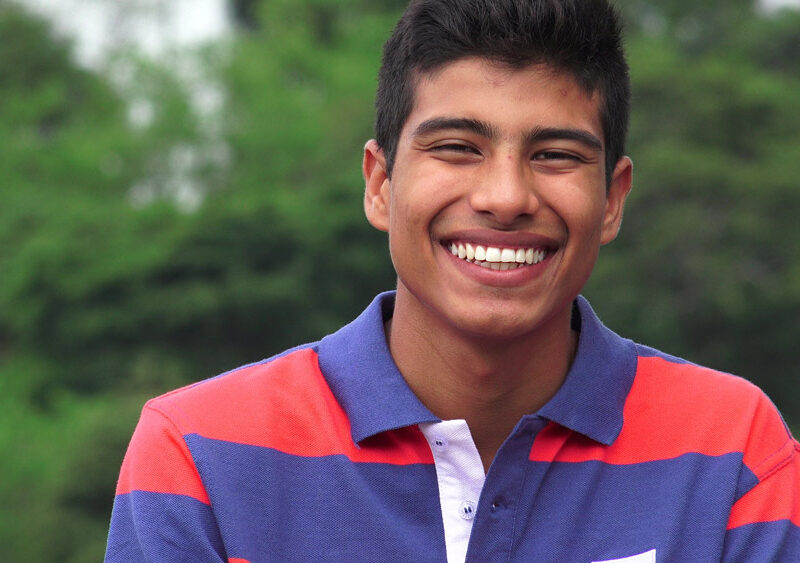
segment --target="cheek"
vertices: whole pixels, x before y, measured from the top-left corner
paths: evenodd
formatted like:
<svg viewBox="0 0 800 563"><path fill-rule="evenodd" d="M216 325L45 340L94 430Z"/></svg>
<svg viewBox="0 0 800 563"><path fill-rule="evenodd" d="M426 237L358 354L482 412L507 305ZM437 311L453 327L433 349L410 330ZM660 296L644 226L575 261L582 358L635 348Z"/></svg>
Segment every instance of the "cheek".
<svg viewBox="0 0 800 563"><path fill-rule="evenodd" d="M445 173L433 166L429 166L413 175L404 177L401 186L392 193L392 219L395 223L394 228L411 233L421 229L427 230L445 211L449 211L453 205L463 199L466 189L466 179Z"/></svg>
<svg viewBox="0 0 800 563"><path fill-rule="evenodd" d="M419 216L419 211L415 209L408 201L395 197L392 201L391 210L389 218L390 224L390 239L393 238L400 240L406 239L413 231L415 227L414 223Z"/></svg>
<svg viewBox="0 0 800 563"><path fill-rule="evenodd" d="M420 238L424 235L423 226L420 222L420 211L413 206L410 202L402 198L393 198L389 218L389 246L393 262L402 261L408 261L408 257L415 253L414 249L418 247Z"/></svg>
<svg viewBox="0 0 800 563"><path fill-rule="evenodd" d="M577 234L592 235L599 237L605 210L605 192L598 189L587 189L586 185L566 185L551 191L547 202L549 206L560 218L573 236Z"/></svg>

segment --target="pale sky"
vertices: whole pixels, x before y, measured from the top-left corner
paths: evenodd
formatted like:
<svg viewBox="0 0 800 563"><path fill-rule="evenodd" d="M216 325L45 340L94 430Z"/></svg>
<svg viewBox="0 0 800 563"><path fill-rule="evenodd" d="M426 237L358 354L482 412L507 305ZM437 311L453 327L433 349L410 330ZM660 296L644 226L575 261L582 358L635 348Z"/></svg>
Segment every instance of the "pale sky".
<svg viewBox="0 0 800 563"><path fill-rule="evenodd" d="M800 0L762 0L761 2L764 7L770 9L780 8L785 6L795 8L800 8Z"/></svg>
<svg viewBox="0 0 800 563"><path fill-rule="evenodd" d="M80 62L92 66L100 62L105 51L117 45L135 45L151 56L157 56L170 47L196 44L215 39L225 34L230 27L226 9L226 0L18 0L18 2L50 17L59 31L76 40L76 54Z"/></svg>

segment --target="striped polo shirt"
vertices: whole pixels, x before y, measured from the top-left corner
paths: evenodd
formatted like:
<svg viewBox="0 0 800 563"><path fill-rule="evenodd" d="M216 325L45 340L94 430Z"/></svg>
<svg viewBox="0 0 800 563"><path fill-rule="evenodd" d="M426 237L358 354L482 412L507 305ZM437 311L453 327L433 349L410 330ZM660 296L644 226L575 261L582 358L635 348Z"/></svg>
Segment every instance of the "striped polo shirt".
<svg viewBox="0 0 800 563"><path fill-rule="evenodd" d="M462 424L437 419L412 393L390 356L382 324L393 310L393 293L380 294L355 321L319 341L164 395L146 403L121 469L105 560L115 562L294 562L331 561L365 562L524 561L549 562L800 561L800 449L769 399L752 383L671 357L616 335L599 321L586 300L577 298L580 334L576 357L560 390L540 411L523 417L503 444L486 476L474 474L475 457L446 454L448 439L470 445ZM465 533L451 511L469 523ZM446 475L453 458L459 470Z"/></svg>

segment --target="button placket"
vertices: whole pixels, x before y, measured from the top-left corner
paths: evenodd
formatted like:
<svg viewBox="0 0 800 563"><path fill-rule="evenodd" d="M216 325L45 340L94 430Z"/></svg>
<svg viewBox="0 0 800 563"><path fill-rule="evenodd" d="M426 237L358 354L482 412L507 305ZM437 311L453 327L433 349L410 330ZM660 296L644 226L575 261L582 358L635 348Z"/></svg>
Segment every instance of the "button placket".
<svg viewBox="0 0 800 563"><path fill-rule="evenodd" d="M516 515L520 505L521 495L526 483L531 466L528 459L534 439L541 429L547 424L546 420L533 416L523 418L498 452L485 482L479 503L486 506L474 520L470 543L468 562L505 559L512 555L512 548L514 540L514 527L517 522ZM538 484L533 487L534 495Z"/></svg>
<svg viewBox="0 0 800 563"><path fill-rule="evenodd" d="M463 562L465 557L471 530L477 514L479 499L485 478L482 463L466 422L462 420L450 420L437 423L420 423L420 429L425 436L434 458L448 557L449 562Z"/></svg>

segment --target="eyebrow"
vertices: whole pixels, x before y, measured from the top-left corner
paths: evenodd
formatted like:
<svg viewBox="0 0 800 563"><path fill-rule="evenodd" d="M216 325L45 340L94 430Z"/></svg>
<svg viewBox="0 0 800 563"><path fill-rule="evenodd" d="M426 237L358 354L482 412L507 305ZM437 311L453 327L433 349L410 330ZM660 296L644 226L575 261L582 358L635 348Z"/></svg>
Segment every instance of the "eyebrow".
<svg viewBox="0 0 800 563"><path fill-rule="evenodd" d="M467 118L455 118L442 117L438 118L433 118L422 122L412 133L412 137L418 137L444 130L465 130L490 139L495 139L499 137L499 132L496 127L484 121Z"/></svg>
<svg viewBox="0 0 800 563"><path fill-rule="evenodd" d="M569 140L578 142L589 148L599 152L603 150L603 143L598 137L582 129L558 128L537 128L525 134L525 141L529 144L545 140Z"/></svg>
<svg viewBox="0 0 800 563"><path fill-rule="evenodd" d="M412 136L417 137L444 130L461 130L468 131L489 139L494 140L500 137L500 133L497 127L487 122L469 118L458 118L441 117L429 119L423 122L413 131ZM590 149L598 151L603 151L603 143L598 137L582 129L539 127L526 132L523 137L526 144L532 144L536 142L550 140L569 140L578 142Z"/></svg>

